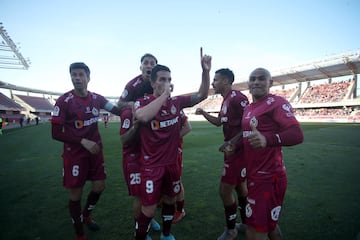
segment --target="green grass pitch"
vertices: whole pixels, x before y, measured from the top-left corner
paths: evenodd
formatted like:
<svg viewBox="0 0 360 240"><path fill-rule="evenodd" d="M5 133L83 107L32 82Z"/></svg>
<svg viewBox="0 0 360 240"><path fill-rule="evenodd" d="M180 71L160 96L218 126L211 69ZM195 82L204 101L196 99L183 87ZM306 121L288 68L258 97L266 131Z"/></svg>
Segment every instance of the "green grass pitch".
<svg viewBox="0 0 360 240"><path fill-rule="evenodd" d="M280 225L286 239L313 240L324 239L328 240L355 239L360 231L360 124L310 123L304 124L302 126L305 136L304 143L297 146L284 148L284 158L286 163L289 181L285 202L280 219ZM39 125L7 130L0 138L0 239L15 240L76 239L67 208L68 193L62 186L62 162L61 157L62 143L52 140L49 123ZM221 129L204 122L192 122L193 131L184 138L184 159L183 180L185 188L185 207L187 215L181 222L171 228L177 240L216 239L222 232L225 224L222 204L217 192L223 160L218 148L223 139ZM119 136L119 123L111 123L107 129L99 122L99 127L102 134L107 173L107 187L94 211L93 216L101 226L101 231L93 233L86 230L89 240L119 240L132 239L134 228L131 209L132 199L128 196L122 172L121 147ZM152 239L159 239L159 233L151 232ZM90 184L86 184L83 200L85 198ZM243 233L236 239L245 239ZM159 210L156 218L160 220Z"/></svg>

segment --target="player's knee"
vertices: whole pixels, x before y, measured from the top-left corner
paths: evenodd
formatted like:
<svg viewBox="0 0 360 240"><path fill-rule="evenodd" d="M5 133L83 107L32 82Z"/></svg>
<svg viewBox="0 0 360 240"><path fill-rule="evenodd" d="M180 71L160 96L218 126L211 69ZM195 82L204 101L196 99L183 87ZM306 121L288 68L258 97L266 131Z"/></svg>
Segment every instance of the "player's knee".
<svg viewBox="0 0 360 240"><path fill-rule="evenodd" d="M105 190L106 186L105 187L105 182L94 182L92 187L92 191L96 193L100 193L99 194Z"/></svg>

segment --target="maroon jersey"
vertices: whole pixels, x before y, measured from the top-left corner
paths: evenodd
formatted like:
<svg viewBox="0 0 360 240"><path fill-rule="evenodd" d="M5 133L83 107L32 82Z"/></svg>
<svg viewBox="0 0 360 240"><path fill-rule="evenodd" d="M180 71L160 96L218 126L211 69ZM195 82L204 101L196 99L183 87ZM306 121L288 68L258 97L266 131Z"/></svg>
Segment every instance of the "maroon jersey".
<svg viewBox="0 0 360 240"><path fill-rule="evenodd" d="M249 159L247 173L249 178L259 179L263 179L274 176L274 174L279 176L285 174L286 174L283 159L281 146L273 147L267 147L260 149L254 149L251 147L247 137L251 134L251 126L255 126L260 133L277 134L281 129L285 129L295 124L299 124L294 114L292 107L288 101L281 97L269 93L263 100L249 105L245 109L242 122L243 135L245 152L245 159Z"/></svg>
<svg viewBox="0 0 360 240"><path fill-rule="evenodd" d="M245 108L249 103L247 97L239 91L235 90L231 90L224 98L222 104L221 109L218 116L220 117L222 126L223 127L224 141L228 141L231 139L241 131L242 127L241 125L243 113Z"/></svg>
<svg viewBox="0 0 360 240"><path fill-rule="evenodd" d="M124 157L123 161L128 162L128 159L124 159L130 157L130 155L138 155L140 152L140 141L138 133L134 138L131 142L127 144L123 144L122 148L123 156ZM120 135L121 135L127 132L133 125L133 120L132 109L130 108L125 108L122 112L120 117L121 119Z"/></svg>
<svg viewBox="0 0 360 240"><path fill-rule="evenodd" d="M180 137L181 121L181 111L183 108L191 106L191 96L180 96L172 98L168 98L166 102L166 106L162 106L159 111L153 119L146 123L141 124L140 128L142 148L141 146L142 155L141 159L144 166L147 167L151 166L152 167L162 166L176 164ZM135 109L140 108L148 104L156 98L152 95L141 98L135 102Z"/></svg>
<svg viewBox="0 0 360 240"><path fill-rule="evenodd" d="M96 142L102 146L101 139L98 128L98 120L101 119L100 113L100 109L104 109L105 105L108 101L107 99L100 95L95 93L89 92L85 98L82 98L76 95L72 90L60 96L55 105L52 120L53 123L63 125L66 135L71 136L82 138L86 138ZM81 144L64 143L64 149L68 147L72 147L73 148L77 147L82 148Z"/></svg>
<svg viewBox="0 0 360 240"><path fill-rule="evenodd" d="M122 144L122 158L123 172L126 183L128 188L128 192L130 196L140 196L140 185L141 181L140 170L140 141L138 132L137 130L136 134L132 140L126 144ZM133 119L132 108L127 107L123 110L121 114L121 120L120 135L125 134L133 125Z"/></svg>
<svg viewBox="0 0 360 240"><path fill-rule="evenodd" d="M120 97L119 101L123 102L134 101L142 97L146 94L152 94L153 90L151 86L150 81L145 81L142 77L142 75L139 75L127 83L123 92L121 96Z"/></svg>

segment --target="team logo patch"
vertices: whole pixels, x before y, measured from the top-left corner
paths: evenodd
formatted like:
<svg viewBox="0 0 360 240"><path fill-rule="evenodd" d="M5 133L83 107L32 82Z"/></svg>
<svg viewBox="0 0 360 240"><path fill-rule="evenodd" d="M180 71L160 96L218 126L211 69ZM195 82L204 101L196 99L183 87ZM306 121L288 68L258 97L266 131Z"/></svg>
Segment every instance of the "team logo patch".
<svg viewBox="0 0 360 240"><path fill-rule="evenodd" d="M92 109L92 113L94 116L98 116L99 115L99 111L95 108Z"/></svg>
<svg viewBox="0 0 360 240"><path fill-rule="evenodd" d="M258 125L258 121L255 116L253 116L250 121L250 126L253 127L257 127Z"/></svg>
<svg viewBox="0 0 360 240"><path fill-rule="evenodd" d="M77 120L73 123L75 124L75 128L78 129L82 128L84 126L84 122L81 120Z"/></svg>
<svg viewBox="0 0 360 240"><path fill-rule="evenodd" d="M246 107L248 105L248 101L241 101L240 105L243 107Z"/></svg>
<svg viewBox="0 0 360 240"><path fill-rule="evenodd" d="M171 112L174 116L176 114L177 110L175 106L173 104L171 107Z"/></svg>
<svg viewBox="0 0 360 240"><path fill-rule="evenodd" d="M152 130L158 130L160 128L160 124L159 121L155 120L152 120L151 122L151 126Z"/></svg>
<svg viewBox="0 0 360 240"><path fill-rule="evenodd" d="M227 112L227 106L225 105L223 105L222 110L223 114L226 114Z"/></svg>
<svg viewBox="0 0 360 240"><path fill-rule="evenodd" d="M57 106L54 107L53 116L59 116L60 108Z"/></svg>
<svg viewBox="0 0 360 240"><path fill-rule="evenodd" d="M290 112L291 107L287 104L283 104L282 107L285 111Z"/></svg>
<svg viewBox="0 0 360 240"><path fill-rule="evenodd" d="M130 120L128 119L126 119L123 121L122 128L127 129L130 127Z"/></svg>

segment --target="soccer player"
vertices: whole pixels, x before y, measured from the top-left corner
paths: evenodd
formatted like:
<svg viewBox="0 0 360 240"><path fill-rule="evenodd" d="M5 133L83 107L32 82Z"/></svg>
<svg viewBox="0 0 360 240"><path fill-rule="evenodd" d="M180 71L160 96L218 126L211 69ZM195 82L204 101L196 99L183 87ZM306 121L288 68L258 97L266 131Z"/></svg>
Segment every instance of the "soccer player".
<svg viewBox="0 0 360 240"><path fill-rule="evenodd" d="M122 144L122 149L123 171L128 190L129 196L134 196L133 205L133 213L135 224L136 222L136 218L139 217L141 210L140 187L141 180L140 167L141 169L140 158L140 138L138 133L139 121L134 121L133 115L131 107L127 107L129 108L124 109L121 115L120 137ZM153 218L151 224L153 230L158 231L160 230L160 225ZM147 235L146 240L151 240L151 236Z"/></svg>
<svg viewBox="0 0 360 240"><path fill-rule="evenodd" d="M247 191L246 186L246 162L243 156L243 147L240 140L230 151L226 151L221 148L224 153L224 166L219 188L219 193L222 200L225 212L226 227L222 235L218 237L218 240L226 240L235 239L238 233L238 229L245 230L244 226L239 225L236 228L237 207L239 206L242 223L245 224L245 208ZM224 140L225 142L232 141L236 143L238 133L241 132L241 125L244 109L248 104L248 100L246 96L239 91L231 89L234 81L234 74L229 68L223 68L216 71L212 85L216 94L221 94L223 101L218 116L214 116L200 108L196 109L196 113L204 116L207 121L216 126L222 126L223 130ZM234 196L234 190L236 190L238 199L238 205Z"/></svg>
<svg viewBox="0 0 360 240"><path fill-rule="evenodd" d="M145 95L154 93L150 83L150 77L152 68L158 63L157 58L153 55L149 53L145 53L140 59L140 66L141 74L137 76L128 82L125 87L122 94L119 99L119 105L123 102L135 102L139 98L143 97ZM152 229L156 231L160 231L160 226L158 222L154 219L152 219L151 224ZM129 176L133 173L131 172L128 173L124 172L124 176ZM120 136L121 135L126 132L126 129L123 129L123 132L120 132ZM137 199L135 196L134 203L136 206ZM138 142L134 142L131 144L141 144ZM132 136L132 130L129 134L125 134ZM125 166L127 162L123 162L123 166ZM131 169L131 171L135 171L135 169ZM125 168L124 171L129 168ZM130 191L129 194L133 194ZM140 181L140 179L137 180ZM128 117L130 116L125 116Z"/></svg>
<svg viewBox="0 0 360 240"><path fill-rule="evenodd" d="M99 226L92 218L90 214L98 201L101 194L105 188L105 180L106 176L104 166L104 162L101 137L98 128L98 120L101 119L100 113L100 109L104 109L116 115L120 115L122 108L128 106L128 103L122 103L119 107L112 104L102 96L87 89L88 84L90 80L90 70L88 66L81 62L75 62L70 65L69 70L74 89L65 93L59 97L55 105L51 123L52 123L52 137L56 140L63 142L64 146L62 155L63 161L63 184L65 188L69 190L69 204L68 206L78 240L82 240L86 239L83 227L83 222L93 231L99 230ZM81 211L81 202L83 187L88 179L92 182L91 190L88 196L84 209Z"/></svg>
<svg viewBox="0 0 360 240"><path fill-rule="evenodd" d="M251 72L248 82L249 90L252 97L253 101L245 110L243 116L242 124L245 158L248 162L247 175L247 180L248 192L246 210L246 220L247 228L246 235L248 240L264 240L268 237L272 240L277 240L282 239L281 231L277 223L278 222L287 186L287 177L282 154L282 146L291 146L302 143L304 138L302 130L297 120L294 115L293 109L289 102L282 97L268 93L273 82L270 72L263 68L258 68Z"/></svg>
<svg viewBox="0 0 360 240"><path fill-rule="evenodd" d="M142 163L141 176L141 200L142 204L140 216L136 220L136 231L135 240L142 240L146 238L149 224L155 213L160 197L163 201L162 209L163 227L160 240L175 240L174 236L170 232L175 209L175 196L180 192L180 169L178 169L177 159L181 125L180 120L180 112L183 108L192 106L207 98L210 84L209 73L211 66L211 57L207 55L203 56L201 47L202 82L197 93L190 96L184 96L170 97L172 88L171 83L171 76L170 69L163 65L156 65L151 72L151 85L153 88L153 94L145 97L135 102L135 118L141 122L139 127L141 142L141 159Z"/></svg>
<svg viewBox="0 0 360 240"><path fill-rule="evenodd" d="M127 102L134 101L141 97L142 97L146 94L152 94L153 92L153 88L151 87L150 80L151 71L153 67L157 64L157 60L155 56L149 53L145 53L141 58L140 61L141 65L140 66L141 74L137 76L133 79L128 82L125 87L122 94L119 99L119 102Z"/></svg>
<svg viewBox="0 0 360 240"><path fill-rule="evenodd" d="M104 113L103 115L104 127L107 128L108 128L109 117L110 117L108 113Z"/></svg>
<svg viewBox="0 0 360 240"><path fill-rule="evenodd" d="M188 134L192 130L190 122L189 122L187 117L183 111L180 112L181 118L181 125L180 138L178 150L178 167L180 170L180 177L182 177L183 159L183 137ZM175 224L182 220L185 216L186 215L184 207L185 201L185 197L184 188L182 180L181 179L180 186L180 191L178 195L176 197L176 202L175 204L176 208L174 216L172 223Z"/></svg>

